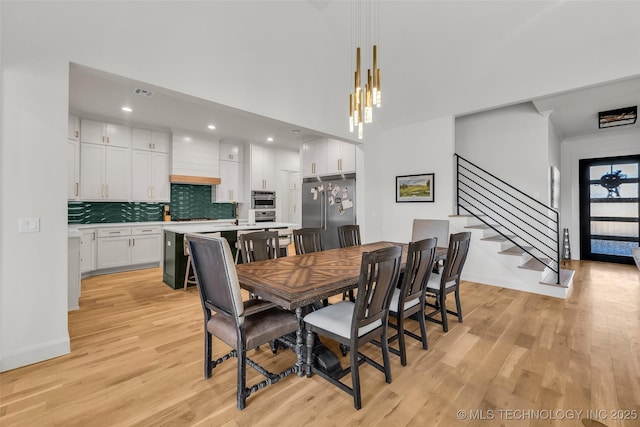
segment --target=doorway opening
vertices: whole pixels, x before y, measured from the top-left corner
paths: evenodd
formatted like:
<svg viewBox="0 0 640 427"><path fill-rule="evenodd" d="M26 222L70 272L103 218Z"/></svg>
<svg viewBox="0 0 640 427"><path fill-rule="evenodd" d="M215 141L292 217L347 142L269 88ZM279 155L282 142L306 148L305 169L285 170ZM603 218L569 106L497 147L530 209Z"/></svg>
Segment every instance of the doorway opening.
<svg viewBox="0 0 640 427"><path fill-rule="evenodd" d="M579 160L580 208L580 259L630 264L634 263L631 250L639 246L640 224L639 182L640 155L626 156Z"/></svg>

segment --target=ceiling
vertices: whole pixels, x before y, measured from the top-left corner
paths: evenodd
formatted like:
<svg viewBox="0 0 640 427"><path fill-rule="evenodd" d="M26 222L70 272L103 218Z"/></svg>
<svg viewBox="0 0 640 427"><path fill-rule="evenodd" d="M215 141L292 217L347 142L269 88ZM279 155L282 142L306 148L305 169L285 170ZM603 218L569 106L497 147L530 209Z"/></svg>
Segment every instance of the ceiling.
<svg viewBox="0 0 640 427"><path fill-rule="evenodd" d="M284 122L250 113L148 84L83 66L70 64L69 112L85 117L166 131L180 130L200 134L217 141L223 140L239 142L266 143L268 137L274 137L273 146L297 151L303 142L327 135ZM566 92L531 100L539 111L552 111L551 120L562 139L621 128L598 129L598 112L640 104L640 78L633 78ZM133 93L138 88L153 92L153 96L141 96ZM128 113L121 110L125 104L134 110ZM216 125L216 130L207 129L208 124ZM638 127L638 123L624 128Z"/></svg>
<svg viewBox="0 0 640 427"><path fill-rule="evenodd" d="M122 124L172 132L178 130L195 133L215 141L223 140L237 142L263 143L286 149L297 150L304 141L327 136L292 124L279 121L218 104L191 96L76 64L70 64L69 111L82 117L114 122ZM152 92L152 96L137 95L133 92L138 88ZM133 110L127 113L121 109L126 105ZM209 124L216 126L215 131L208 128ZM274 142L267 142L268 137L274 138Z"/></svg>

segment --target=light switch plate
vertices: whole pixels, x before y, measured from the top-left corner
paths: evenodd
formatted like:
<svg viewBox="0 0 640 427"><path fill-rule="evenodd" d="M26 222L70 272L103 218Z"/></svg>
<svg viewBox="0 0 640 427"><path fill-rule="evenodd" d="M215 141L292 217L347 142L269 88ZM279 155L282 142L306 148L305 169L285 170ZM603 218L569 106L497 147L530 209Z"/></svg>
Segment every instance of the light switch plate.
<svg viewBox="0 0 640 427"><path fill-rule="evenodd" d="M32 217L28 218L22 217L24 218L19 218L18 223L18 232L22 233L35 232L39 232L40 221L40 217Z"/></svg>

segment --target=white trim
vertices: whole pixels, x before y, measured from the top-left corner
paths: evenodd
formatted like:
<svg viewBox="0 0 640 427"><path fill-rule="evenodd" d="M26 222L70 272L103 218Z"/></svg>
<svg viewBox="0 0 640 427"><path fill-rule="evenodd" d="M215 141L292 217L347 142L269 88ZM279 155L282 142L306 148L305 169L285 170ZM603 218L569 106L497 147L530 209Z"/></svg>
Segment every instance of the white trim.
<svg viewBox="0 0 640 427"><path fill-rule="evenodd" d="M35 346L25 347L16 351L0 355L0 372L6 371L46 360L68 354L70 353L70 339L67 337L65 338L41 344Z"/></svg>

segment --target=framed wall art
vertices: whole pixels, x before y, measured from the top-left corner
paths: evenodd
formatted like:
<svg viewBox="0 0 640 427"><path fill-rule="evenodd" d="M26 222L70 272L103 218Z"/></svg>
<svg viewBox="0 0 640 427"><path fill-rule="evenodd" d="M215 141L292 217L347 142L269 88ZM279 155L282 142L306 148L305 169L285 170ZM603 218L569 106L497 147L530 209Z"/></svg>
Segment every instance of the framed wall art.
<svg viewBox="0 0 640 427"><path fill-rule="evenodd" d="M433 172L428 174L396 176L396 202L434 202L434 176Z"/></svg>

